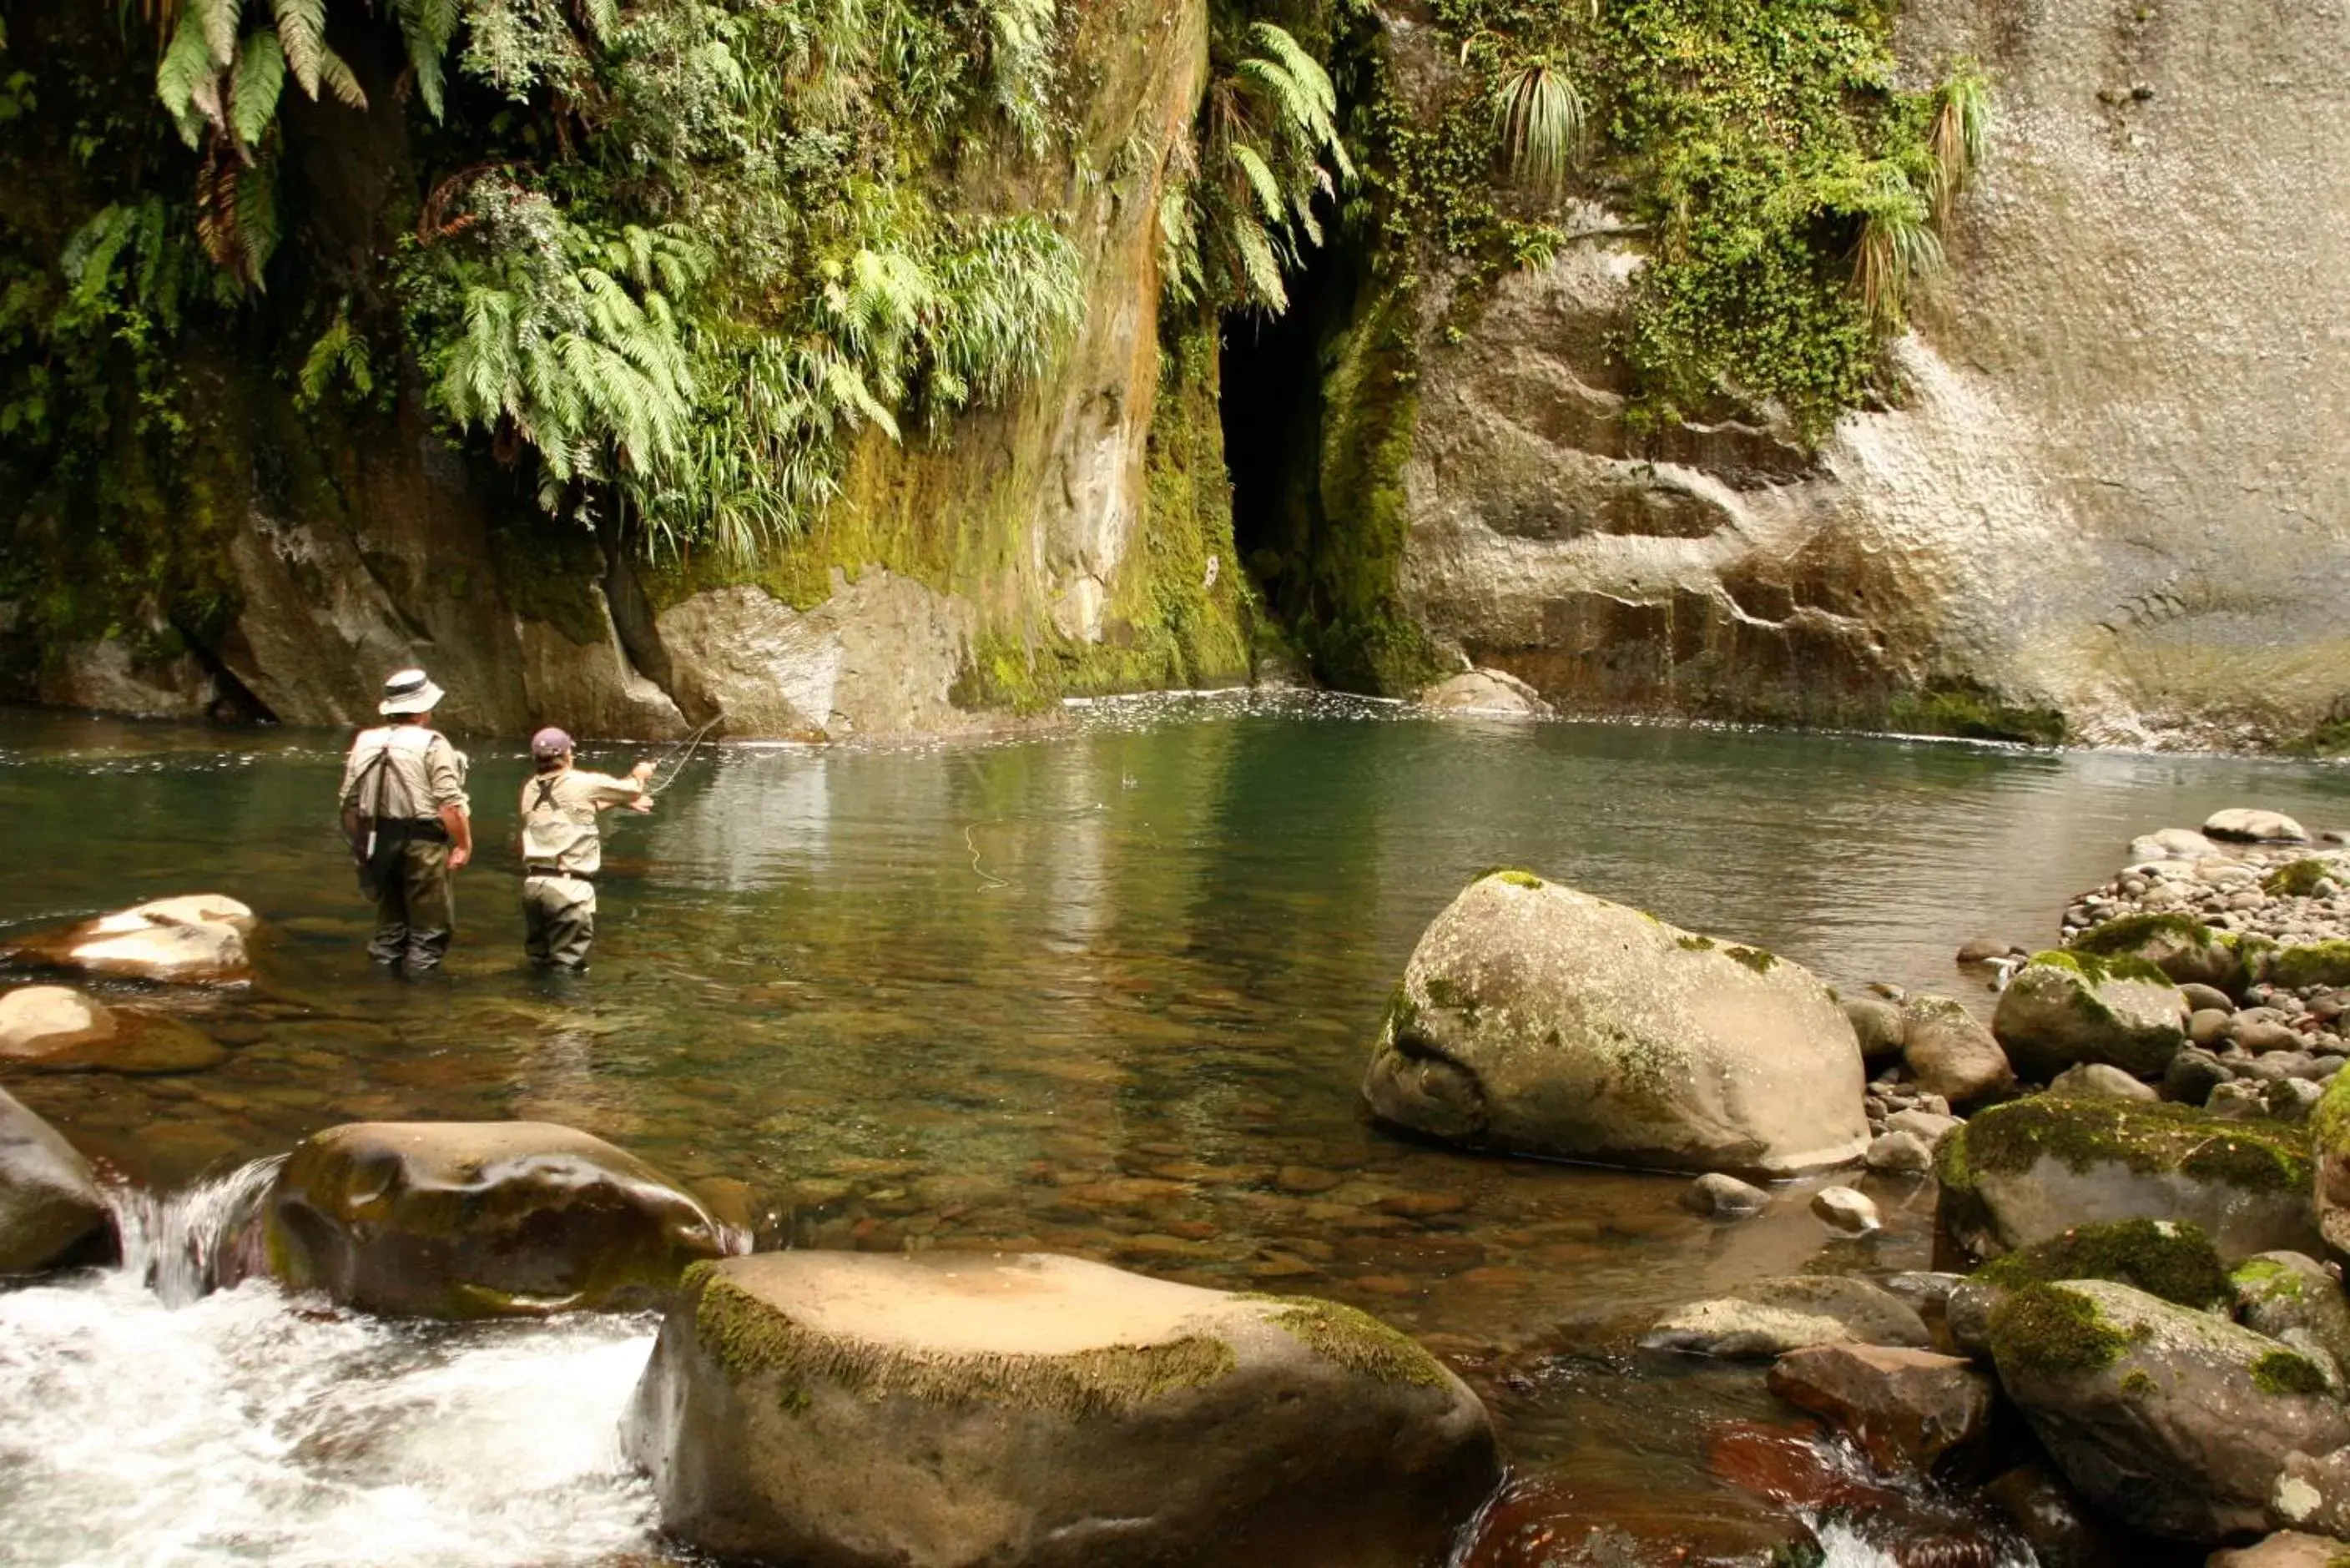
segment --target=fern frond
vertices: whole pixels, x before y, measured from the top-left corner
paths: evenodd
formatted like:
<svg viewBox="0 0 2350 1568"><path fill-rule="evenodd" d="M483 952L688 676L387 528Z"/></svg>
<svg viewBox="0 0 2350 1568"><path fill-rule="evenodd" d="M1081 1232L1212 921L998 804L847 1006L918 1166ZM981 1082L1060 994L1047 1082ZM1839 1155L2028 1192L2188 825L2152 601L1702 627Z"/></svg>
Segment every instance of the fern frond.
<svg viewBox="0 0 2350 1568"><path fill-rule="evenodd" d="M1235 213L1232 222L1232 238L1243 265L1244 279L1253 301L1272 314L1281 314L1288 306L1282 266L1266 229L1244 214Z"/></svg>
<svg viewBox="0 0 2350 1568"><path fill-rule="evenodd" d="M192 149L199 146L205 123L218 123L217 68L199 16L192 8L181 11L179 23L157 66L156 94L161 104L172 116L183 140ZM206 113L199 104L199 94L208 94L213 111Z"/></svg>
<svg viewBox="0 0 2350 1568"><path fill-rule="evenodd" d="M1252 192L1264 221L1277 224L1285 217L1286 203L1280 183L1261 154L1245 143L1233 143L1229 151L1234 166L1243 173L1247 189Z"/></svg>
<svg viewBox="0 0 2350 1568"><path fill-rule="evenodd" d="M226 68L237 54L237 33L243 0L185 0L183 15L193 16L198 19L213 61L217 67Z"/></svg>
<svg viewBox="0 0 2350 1568"><path fill-rule="evenodd" d="M325 0L270 0L275 24L286 65L304 93L315 101L319 95L323 60L328 52L324 39L325 23Z"/></svg>
<svg viewBox="0 0 2350 1568"><path fill-rule="evenodd" d="M265 156L258 161L234 171L234 184L236 213L237 268L243 282L256 292L265 292L265 270L279 242L280 232L276 198L275 157Z"/></svg>
<svg viewBox="0 0 2350 1568"><path fill-rule="evenodd" d="M395 12L420 98L435 121L443 117L445 81L442 60L455 34L459 17L459 0L395 0Z"/></svg>
<svg viewBox="0 0 2350 1568"><path fill-rule="evenodd" d="M257 147L274 119L283 87L286 67L281 47L273 33L256 31L244 38L231 78L229 118L240 145L248 149Z"/></svg>

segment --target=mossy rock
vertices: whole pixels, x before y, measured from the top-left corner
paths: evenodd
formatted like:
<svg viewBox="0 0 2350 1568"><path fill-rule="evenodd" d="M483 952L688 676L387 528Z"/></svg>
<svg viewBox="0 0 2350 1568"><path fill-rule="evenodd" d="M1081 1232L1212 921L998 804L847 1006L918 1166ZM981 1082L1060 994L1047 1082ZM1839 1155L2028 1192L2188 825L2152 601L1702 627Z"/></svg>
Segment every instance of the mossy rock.
<svg viewBox="0 0 2350 1568"><path fill-rule="evenodd" d="M2116 961L2133 959L2152 966L2175 983L2207 983L2232 995L2240 993L2251 978L2244 953L2230 933L2220 932L2193 916L2176 912L2146 912L2119 917L2078 934L2064 950L2081 960Z"/></svg>
<svg viewBox="0 0 2350 1568"><path fill-rule="evenodd" d="M2334 868L2328 862L2314 857L2303 857L2276 867L2262 879L2262 889L2273 897L2305 898L2313 895L2318 884L2333 876Z"/></svg>
<svg viewBox="0 0 2350 1568"><path fill-rule="evenodd" d="M2185 1040L2189 1009L2176 985L2161 970L2134 954L2106 956L2074 949L2041 952L2016 973L2002 994L1991 1030L2014 1070L2024 1078L2043 1082L2081 1063L2103 1063L2143 1077L2158 1077Z"/></svg>
<svg viewBox="0 0 2350 1568"><path fill-rule="evenodd" d="M2276 985L2293 990L2312 986L2350 986L2350 940L2334 940L2324 942L2278 947L2269 956L2264 977Z"/></svg>
<svg viewBox="0 0 2350 1568"><path fill-rule="evenodd" d="M1069 1257L936 1252L906 1256L795 1251L695 1266L668 1318L623 1429L629 1454L651 1473L668 1532L715 1554L813 1563L1014 1562L1046 1568L1211 1561L1252 1567L1412 1568L1438 1551L1500 1477L1494 1438L1477 1397L1417 1343L1357 1310L1317 1300L1235 1294L1159 1281ZM1101 1521L1149 1520L1149 1530L1103 1529Z"/></svg>
<svg viewBox="0 0 2350 1568"><path fill-rule="evenodd" d="M2324 1242L2338 1253L2350 1254L2350 1075L2337 1074L2328 1082L2324 1094L2308 1117L2307 1128L2314 1161L2314 1193L2318 1223Z"/></svg>
<svg viewBox="0 0 2350 1568"><path fill-rule="evenodd" d="M2092 1279L2129 1284L2160 1299L2199 1310L2214 1310L2233 1301L2236 1288L2210 1238L2196 1225L2149 1220L2084 1224L2021 1249L1983 1266L1974 1278L2012 1290L2037 1284Z"/></svg>
<svg viewBox="0 0 2350 1568"><path fill-rule="evenodd" d="M714 1219L698 1200L639 1159L588 1134L545 1123L351 1123L317 1133L297 1146L270 1188L262 1210L263 1242L270 1272L291 1290L317 1290L347 1305L390 1315L461 1319L584 1310L642 1310L667 1303L688 1265L740 1250L747 1241Z"/></svg>
<svg viewBox="0 0 2350 1568"><path fill-rule="evenodd" d="M1643 912L1505 867L1480 875L1430 926L1416 947L1384 1022L1364 1079L1363 1096L1378 1118L1413 1132L1469 1147L1639 1168L1783 1177L1855 1161L1867 1147L1861 1052L1851 1023L1827 987L1801 967L1759 948L1680 929Z"/></svg>
<svg viewBox="0 0 2350 1568"><path fill-rule="evenodd" d="M2081 1281L2028 1285L2009 1294L1991 1314L1991 1349L2002 1383L2049 1452L2085 1496L2134 1527L2169 1538L2213 1542L2267 1527L2272 1497L2290 1455L2330 1452L2350 1440L2350 1422L2329 1366L2216 1314L2193 1310L2116 1282Z"/></svg>
<svg viewBox="0 0 2350 1568"><path fill-rule="evenodd" d="M1980 1256L1998 1256L2091 1223L2151 1219L2194 1225L2207 1234L2223 1260L2276 1250L2306 1250L2316 1243L2315 1213L2310 1199L2314 1168L2302 1131L2272 1123L2225 1121L2188 1106L2154 1103L2059 1098L2043 1095L1986 1109L1946 1138L1937 1151L1942 1223L1950 1239Z"/></svg>

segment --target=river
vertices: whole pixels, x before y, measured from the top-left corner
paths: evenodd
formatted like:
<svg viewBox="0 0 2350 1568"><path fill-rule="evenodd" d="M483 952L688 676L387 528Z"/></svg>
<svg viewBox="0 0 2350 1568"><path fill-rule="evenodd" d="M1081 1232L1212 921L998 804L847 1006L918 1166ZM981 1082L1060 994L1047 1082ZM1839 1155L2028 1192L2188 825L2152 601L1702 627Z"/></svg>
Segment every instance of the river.
<svg viewBox="0 0 2350 1568"><path fill-rule="evenodd" d="M1336 1296L1423 1335L1484 1393L1502 1424L1514 1482L1473 1557L1491 1568L1541 1568L1555 1542L1613 1520L1731 1552L1765 1540L1807 1501L1759 1502L1721 1446L1741 1421L1785 1421L1751 1371L1667 1365L1628 1347L1658 1309L1769 1272L1926 1266L1930 1197L1871 1179L1890 1223L1869 1241L1828 1242L1799 1196L1754 1223L1717 1229L1679 1210L1679 1179L1465 1157L1390 1137L1365 1123L1355 1091L1378 1016L1419 930L1479 868L1511 863L1800 961L1848 989L1880 980L1991 1002L1950 954L1970 936L2046 941L2066 897L2111 873L2132 835L2240 804L2278 807L2316 826L2350 824L2350 769L2244 759L2065 753L1857 737L1453 719L1339 699L1253 697L1103 702L1044 735L909 750L702 747L648 816L614 824L593 972L556 981L523 965L510 836L525 762L517 740L470 742L484 863L461 881L461 939L444 976L408 982L373 973L330 806L343 737L0 714L0 938L172 892L223 891L261 912L251 987L162 994L100 987L109 1001L172 1010L231 1049L202 1074L16 1076L6 1086L103 1163L134 1220L132 1268L0 1294L0 1563L618 1564L678 1561L652 1534L648 1493L620 1469L611 1428L650 1343L648 1319L449 1328L378 1323L286 1302L260 1282L203 1297L171 1282L234 1171L340 1119L533 1117L585 1127L754 1215L764 1245L1047 1247L1199 1283ZM1834 1560L1880 1563L1892 1534L1981 1532L1963 1500L1914 1496L1828 1530ZM587 763L621 768L634 753L590 747Z"/></svg>

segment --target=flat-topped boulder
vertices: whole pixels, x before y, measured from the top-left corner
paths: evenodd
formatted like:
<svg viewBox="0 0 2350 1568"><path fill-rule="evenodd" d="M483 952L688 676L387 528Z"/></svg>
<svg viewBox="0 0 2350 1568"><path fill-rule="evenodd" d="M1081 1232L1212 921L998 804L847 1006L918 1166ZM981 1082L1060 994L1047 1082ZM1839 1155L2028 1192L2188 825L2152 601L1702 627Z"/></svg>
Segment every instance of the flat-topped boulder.
<svg viewBox="0 0 2350 1568"><path fill-rule="evenodd" d="M2173 1104L2064 1098L2044 1095L1981 1111L1937 1148L1940 1224L1950 1240L1979 1257L1994 1257L2093 1222L2144 1219L2186 1222L2199 1227L2226 1261L2277 1250L2312 1251L2317 1242L2314 1173L2306 1130L2272 1122L2231 1121Z"/></svg>
<svg viewBox="0 0 2350 1568"><path fill-rule="evenodd" d="M263 1204L263 1237L270 1272L292 1290L318 1290L341 1303L384 1314L458 1319L584 1310L639 1310L666 1303L688 1265L743 1250L744 1240L712 1216L701 1202L645 1162L591 1135L545 1122L357 1123L328 1128L298 1144L275 1180Z"/></svg>
<svg viewBox="0 0 2350 1568"><path fill-rule="evenodd" d="M1500 1479L1494 1438L1478 1398L1422 1347L1363 1314L1323 1301L1241 1295L1149 1279L1083 1260L1043 1254L789 1252L755 1255L693 1268L668 1316L622 1431L628 1455L651 1475L668 1532L707 1552L822 1568L937 1568L988 1563L1035 1568L1103 1568L1211 1562L1222 1568L1416 1568L1435 1557Z"/></svg>
<svg viewBox="0 0 2350 1568"><path fill-rule="evenodd" d="M0 1275L31 1273L64 1263L98 1260L111 1249L111 1215L87 1160L53 1127L6 1093L0 1090Z"/></svg>
<svg viewBox="0 0 2350 1568"><path fill-rule="evenodd" d="M2240 842L2265 843L2306 841L2310 836L2302 825L2286 815L2268 809L2237 807L2214 812L2205 822L2201 831L2207 838Z"/></svg>
<svg viewBox="0 0 2350 1568"><path fill-rule="evenodd" d="M253 911L240 901L219 895L198 894L155 900L74 926L62 933L35 941L27 950L46 963L95 973L170 982L215 982L243 979L249 968L244 936L254 924Z"/></svg>
<svg viewBox="0 0 2350 1568"><path fill-rule="evenodd" d="M1502 670L1479 669L1460 673L1422 690L1419 700L1422 704L1440 712L1520 717L1547 717L1554 713L1553 706L1524 680Z"/></svg>
<svg viewBox="0 0 2350 1568"><path fill-rule="evenodd" d="M1383 1023L1362 1092L1382 1121L1466 1147L1640 1168L1781 1177L1855 1162L1868 1146L1861 1050L1851 1023L1827 987L1804 968L1763 950L1683 930L1640 912L1518 870L1499 870L1475 880L1422 934Z"/></svg>
<svg viewBox="0 0 2350 1568"><path fill-rule="evenodd" d="M2061 950L2040 953L2016 973L2002 994L1991 1030L2010 1063L2022 1077L2044 1081L2082 1062L2103 1064L2142 1077L2158 1078L2185 1041L2189 1011L2175 982L2153 964L2130 956L2108 958Z"/></svg>

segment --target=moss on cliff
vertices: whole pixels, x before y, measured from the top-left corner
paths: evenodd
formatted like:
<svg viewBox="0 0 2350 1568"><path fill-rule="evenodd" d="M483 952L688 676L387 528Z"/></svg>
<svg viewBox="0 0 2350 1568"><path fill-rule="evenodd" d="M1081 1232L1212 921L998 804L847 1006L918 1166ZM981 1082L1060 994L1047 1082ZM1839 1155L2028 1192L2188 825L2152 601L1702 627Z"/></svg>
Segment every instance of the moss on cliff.
<svg viewBox="0 0 2350 1568"><path fill-rule="evenodd" d="M1888 702L1885 719L1886 727L1899 732L2046 746L2062 745L2069 737L2070 726L2060 710L2045 705L2027 706L2008 701L1990 687L1974 680L1945 680L1930 682L1918 691L1896 693Z"/></svg>

